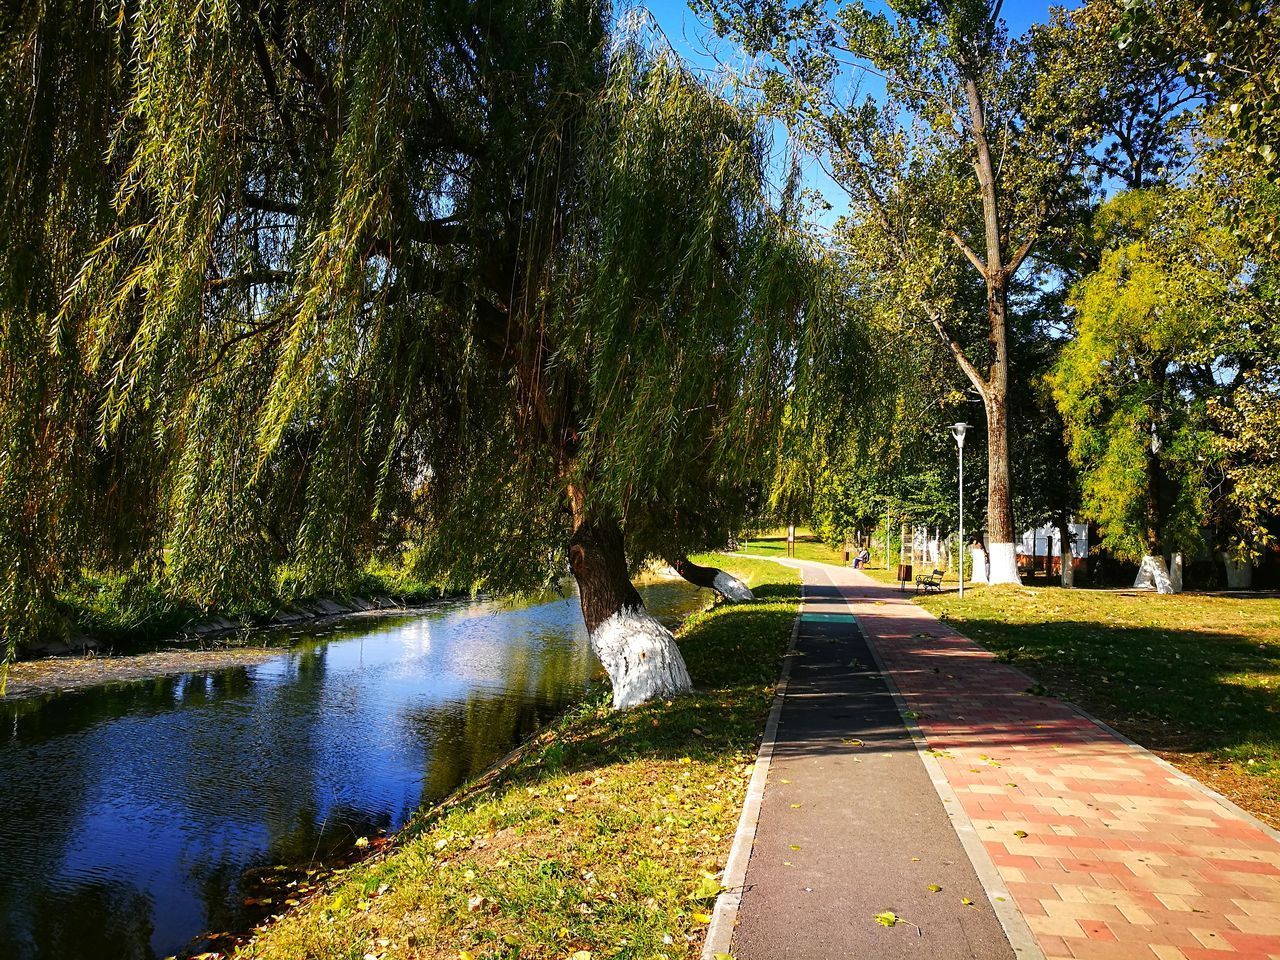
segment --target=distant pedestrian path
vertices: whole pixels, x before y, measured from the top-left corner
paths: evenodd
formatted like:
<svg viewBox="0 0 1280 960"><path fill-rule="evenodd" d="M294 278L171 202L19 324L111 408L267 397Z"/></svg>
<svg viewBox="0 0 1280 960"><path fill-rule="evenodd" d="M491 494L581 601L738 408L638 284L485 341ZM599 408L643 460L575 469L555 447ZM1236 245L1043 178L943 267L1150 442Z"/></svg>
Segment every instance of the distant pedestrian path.
<svg viewBox="0 0 1280 960"><path fill-rule="evenodd" d="M1031 681L890 588L854 570L791 560L804 571L807 600L742 894L732 953L741 960L872 957L1073 958L1077 960L1215 960L1280 958L1280 836L1208 789L1059 700L1034 695Z"/></svg>

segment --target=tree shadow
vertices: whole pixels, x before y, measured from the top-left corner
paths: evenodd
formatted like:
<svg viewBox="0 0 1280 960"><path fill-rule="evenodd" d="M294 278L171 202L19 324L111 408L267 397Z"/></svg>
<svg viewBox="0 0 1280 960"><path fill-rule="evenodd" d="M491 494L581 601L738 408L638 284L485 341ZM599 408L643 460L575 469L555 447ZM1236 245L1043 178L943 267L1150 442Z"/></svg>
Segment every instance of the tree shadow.
<svg viewBox="0 0 1280 960"><path fill-rule="evenodd" d="M1199 629L1120 626L1069 620L1040 623L965 622L960 627L1004 662L1012 664L1043 684L1048 692L1076 703L1150 748L1169 751L1234 750L1252 745L1280 757L1280 703L1274 690L1280 682L1280 644L1262 642L1237 633Z"/></svg>

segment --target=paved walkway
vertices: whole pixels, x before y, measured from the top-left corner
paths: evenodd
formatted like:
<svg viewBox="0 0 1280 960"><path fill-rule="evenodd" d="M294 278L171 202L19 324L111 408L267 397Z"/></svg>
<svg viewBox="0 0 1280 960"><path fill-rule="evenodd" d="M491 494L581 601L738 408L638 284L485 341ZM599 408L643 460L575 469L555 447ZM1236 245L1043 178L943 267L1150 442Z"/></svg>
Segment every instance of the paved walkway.
<svg viewBox="0 0 1280 960"><path fill-rule="evenodd" d="M1028 679L890 588L852 570L797 561L804 571L807 596L794 666L744 886L732 953L741 960L917 957L1030 958L1101 960L1255 960L1280 957L1280 837L1202 786L1058 700L1027 695ZM887 694L896 689L910 727L928 743L918 754ZM886 909L919 926L879 927L873 916ZM855 614L869 648L847 615Z"/></svg>

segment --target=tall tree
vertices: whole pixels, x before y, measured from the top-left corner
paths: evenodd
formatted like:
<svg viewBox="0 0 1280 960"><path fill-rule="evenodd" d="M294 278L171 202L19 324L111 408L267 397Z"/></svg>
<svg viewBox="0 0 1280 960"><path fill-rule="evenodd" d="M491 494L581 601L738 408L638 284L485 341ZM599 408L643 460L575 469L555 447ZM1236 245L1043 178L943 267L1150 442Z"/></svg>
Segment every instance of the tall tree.
<svg viewBox="0 0 1280 960"><path fill-rule="evenodd" d="M746 80L760 90L765 111L784 120L803 145L829 162L829 173L850 197L850 212L841 230L843 242L905 320L930 323L984 403L987 425L988 473L987 523L993 582L1017 582L1009 450L1010 287L1023 265L1060 226L1065 210L1085 199L1076 176L1085 152L1098 133L1086 119L1095 113L1099 90L1088 82L1064 87L1054 83L1055 61L1042 36L1012 42L999 16L999 2L892 3L889 12L877 12L860 3L702 0L718 33L735 38L757 62ZM884 94L864 95L863 88L881 85Z"/></svg>
<svg viewBox="0 0 1280 960"><path fill-rule="evenodd" d="M96 0L60 0L51 3L6 5L0 15L0 187L0 661L17 646L61 629L55 594L62 572L74 569L86 540L86 528L105 516L127 527L121 502L135 492L111 466L109 453L95 454L85 386L73 347L52 353L48 337L63 289L74 279L79 263L111 220L112 174L103 161L108 136L124 97L121 72L130 52L99 18ZM106 474L112 479L97 488L118 493L92 498L92 478ZM65 423L78 423L81 429L63 430Z"/></svg>
<svg viewBox="0 0 1280 960"><path fill-rule="evenodd" d="M627 539L659 526L642 518L705 505L707 476L738 480L773 443L789 386L804 387L803 329L813 316L818 267L805 238L771 209L764 194L764 142L752 122L640 36L609 37L610 11L594 0L467 4L374 0L326 10L285 0L224 0L191 11L175 0L142 0L122 23L137 51L113 153L125 162L115 201L116 223L87 260L61 311L58 336L83 350L87 372L103 378L99 436L109 439L144 417L160 426L170 575L207 598L261 589L273 518L293 515L285 554L301 583L318 590L341 584L367 558L388 509L416 502L424 532L415 554L421 569L506 591L534 586L572 570L593 645L611 677L617 707L685 690L690 680L669 632L646 614L627 574L661 544Z"/></svg>
<svg viewBox="0 0 1280 960"><path fill-rule="evenodd" d="M1098 270L1078 282L1071 295L1076 317L1074 339L1063 349L1050 379L1065 424L1073 460L1081 467L1085 509L1101 525L1104 544L1119 556L1140 562L1139 582L1165 593L1181 589L1180 574L1168 564L1201 542L1201 527L1210 519L1216 476L1206 404L1229 390L1242 365L1229 344L1250 327L1248 262L1237 239L1179 191L1144 191L1124 193L1107 204L1097 223L1111 240Z"/></svg>

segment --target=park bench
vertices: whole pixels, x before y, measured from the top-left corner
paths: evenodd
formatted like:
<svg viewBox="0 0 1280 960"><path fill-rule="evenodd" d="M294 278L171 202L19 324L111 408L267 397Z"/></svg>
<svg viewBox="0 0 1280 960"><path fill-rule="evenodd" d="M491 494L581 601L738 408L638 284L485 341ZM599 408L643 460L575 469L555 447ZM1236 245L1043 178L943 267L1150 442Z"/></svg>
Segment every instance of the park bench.
<svg viewBox="0 0 1280 960"><path fill-rule="evenodd" d="M930 575L921 575L916 577L915 581L917 594L922 590L927 593L930 592L940 592L942 580L944 574L942 570L934 569Z"/></svg>

